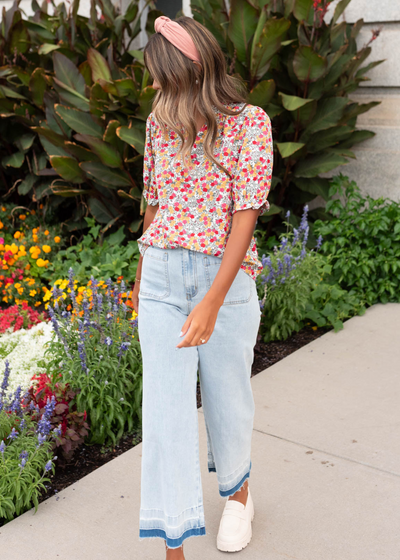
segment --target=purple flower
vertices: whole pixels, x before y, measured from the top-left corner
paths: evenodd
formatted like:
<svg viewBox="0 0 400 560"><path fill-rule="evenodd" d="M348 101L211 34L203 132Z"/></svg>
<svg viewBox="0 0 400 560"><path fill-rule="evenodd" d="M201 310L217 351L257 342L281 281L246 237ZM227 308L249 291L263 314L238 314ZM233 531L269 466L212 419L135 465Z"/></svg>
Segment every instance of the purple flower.
<svg viewBox="0 0 400 560"><path fill-rule="evenodd" d="M7 439L11 438L11 440L15 440L18 436L19 434L20 433L16 431L14 427L11 432L7 437Z"/></svg>
<svg viewBox="0 0 400 560"><path fill-rule="evenodd" d="M317 240L316 248L317 252L321 247L323 239L321 235L320 234Z"/></svg>
<svg viewBox="0 0 400 560"><path fill-rule="evenodd" d="M106 337L105 342L105 344L109 347L111 346L113 342L111 338L110 337Z"/></svg>
<svg viewBox="0 0 400 560"><path fill-rule="evenodd" d="M0 453L4 454L4 453L6 446L3 440L0 443Z"/></svg>
<svg viewBox="0 0 400 560"><path fill-rule="evenodd" d="M52 466L52 461L50 460L46 463L45 467L45 471L47 472L51 470Z"/></svg>

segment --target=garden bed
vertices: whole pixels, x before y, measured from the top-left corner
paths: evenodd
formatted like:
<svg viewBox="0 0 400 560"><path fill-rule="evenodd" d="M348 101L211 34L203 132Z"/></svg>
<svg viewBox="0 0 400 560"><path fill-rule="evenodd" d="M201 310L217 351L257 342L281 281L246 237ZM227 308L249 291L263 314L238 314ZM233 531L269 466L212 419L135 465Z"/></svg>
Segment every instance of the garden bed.
<svg viewBox="0 0 400 560"><path fill-rule="evenodd" d="M40 503L62 490L133 447L142 441L140 432L136 432L122 438L119 444L112 448L105 448L101 445L83 445L78 448L72 461L62 468L57 465L55 475L50 477L53 483L47 485L47 492L42 494L39 499ZM306 327L284 341L277 341L266 344L261 342L256 343L254 361L252 371L252 377L324 334L330 329L322 328L314 330L310 327ZM197 394L197 405L201 407L200 390L198 385Z"/></svg>

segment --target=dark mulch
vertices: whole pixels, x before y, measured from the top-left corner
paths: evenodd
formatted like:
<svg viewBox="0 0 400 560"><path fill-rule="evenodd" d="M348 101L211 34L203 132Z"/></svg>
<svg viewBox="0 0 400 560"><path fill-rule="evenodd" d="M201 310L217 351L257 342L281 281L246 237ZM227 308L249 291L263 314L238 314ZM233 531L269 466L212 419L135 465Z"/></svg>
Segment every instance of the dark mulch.
<svg viewBox="0 0 400 560"><path fill-rule="evenodd" d="M75 453L73 460L62 467L56 463L56 470L54 475L50 475L51 482L47 484L47 491L40 496L39 503L52 496L123 453L141 442L141 432L125 435L115 447L105 448L101 445L82 445ZM257 374L319 337L329 330L321 328L314 330L310 327L306 327L285 341L273 342L266 344L259 340L255 346L254 361L252 369L252 376ZM200 389L198 384L197 393L197 404L201 407Z"/></svg>

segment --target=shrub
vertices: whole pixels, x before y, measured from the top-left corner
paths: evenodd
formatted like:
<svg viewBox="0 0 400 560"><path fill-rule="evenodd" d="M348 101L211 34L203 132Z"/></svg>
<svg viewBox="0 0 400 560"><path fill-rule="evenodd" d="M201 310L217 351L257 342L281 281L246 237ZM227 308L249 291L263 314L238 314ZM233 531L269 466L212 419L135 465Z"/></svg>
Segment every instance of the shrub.
<svg viewBox="0 0 400 560"><path fill-rule="evenodd" d="M107 229L124 222L134 237L139 232L146 204L142 195L142 172L145 124L154 94L144 65L142 51L129 50L131 41L140 32L142 15L135 0L123 15L107 0L93 0L91 20L77 15L77 1L70 8L60 2L50 18L45 3L41 9L34 1L35 15L25 20L15 3L6 13L0 39L0 55L3 66L0 76L0 98L2 144L0 157L4 183L17 187L19 196L32 196L34 201L45 202L49 215L65 223L69 231L86 228L84 217L90 214ZM242 78L248 88L250 103L262 107L273 120L275 145L274 174L270 196L271 209L259 222L266 223L279 214L284 219L284 208L291 208L294 224L303 204L319 195L327 198L328 182L319 175L345 163L353 156L352 146L372 136L373 132L356 129L357 116L377 103L359 104L346 97L367 79L364 75L381 60L363 66L371 51L370 43L379 33L374 33L368 44L358 51L356 38L362 26L362 20L353 25L337 21L349 0L340 1L329 24L322 17L331 0L268 0L260 4L237 0L227 12L225 3L192 0L191 7L194 17L214 34L227 57L228 71ZM149 10L146 31L151 35L153 21L162 12ZM102 11L101 17L97 16L96 7Z"/></svg>
<svg viewBox="0 0 400 560"><path fill-rule="evenodd" d="M257 277L262 315L260 329L264 342L286 339L295 331L300 329L311 291L317 283L326 262L313 250L309 252L306 248L309 230L309 226L307 221L308 207L305 206L299 229L294 228L291 232L287 221L287 236L282 236L280 246L275 248L271 255L263 255L262 260L264 271ZM319 239L316 247L317 251L322 240ZM289 211L285 217L290 218Z"/></svg>
<svg viewBox="0 0 400 560"><path fill-rule="evenodd" d="M12 398L7 398L6 393L10 371L8 361L6 366L1 387L0 398L0 520L7 522L31 508L33 502L36 512L38 507L38 497L42 490L46 489L44 482L50 482L49 478L45 476L50 470L54 471L53 461L57 459L52 453L52 439L59 436L59 429L51 430L50 419L53 413L55 401L49 399L37 422L32 419L31 412L36 408L31 401L29 408L25 403L26 393L21 400L21 387L17 388Z"/></svg>
<svg viewBox="0 0 400 560"><path fill-rule="evenodd" d="M46 306L56 335L47 348L43 362L53 382L60 381L67 383L77 393L70 403L76 405L79 412L87 411L90 427L87 443L100 443L106 445L115 445L126 431L130 431L141 423L142 368L140 346L137 336L137 320L128 318L128 308L122 300L122 294L126 291L123 280L120 286L108 279L104 296L93 276L91 280L91 287L83 292L79 303L75 290L73 269L71 267L68 285L72 302L72 312L66 309L63 290L54 286L52 291L54 304Z"/></svg>
<svg viewBox="0 0 400 560"><path fill-rule="evenodd" d="M53 388L51 378L45 373L41 373L32 377L31 385L28 391L28 395L35 405L35 409L32 415L34 420L44 413L47 400L54 397L55 403L53 414L49 419L52 426L61 428L60 438L53 442L54 449L60 448L62 461L59 461L59 465L63 466L72 460L75 450L83 443L85 438L88 434L89 426L86 421L87 415L85 410L83 413L76 410L76 405L70 404L76 395L75 391L71 390L68 383L56 382Z"/></svg>
<svg viewBox="0 0 400 560"><path fill-rule="evenodd" d="M326 222L319 220L314 223L314 231L325 238L321 250L325 255L329 255L332 266L332 279L345 289L357 295L369 305L377 303L399 302L400 286L400 204L385 198L375 199L368 195L363 195L355 182L341 174L333 179L329 193L330 197L338 195L343 198L329 200L326 205L326 209L331 219Z"/></svg>

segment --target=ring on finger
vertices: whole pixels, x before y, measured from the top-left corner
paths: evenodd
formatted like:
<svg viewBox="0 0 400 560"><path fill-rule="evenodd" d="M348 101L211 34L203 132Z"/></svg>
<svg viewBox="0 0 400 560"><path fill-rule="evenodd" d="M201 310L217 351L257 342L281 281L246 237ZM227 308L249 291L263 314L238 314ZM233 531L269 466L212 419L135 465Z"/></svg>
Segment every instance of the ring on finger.
<svg viewBox="0 0 400 560"><path fill-rule="evenodd" d="M201 344L203 344L207 341L205 339L200 339Z"/></svg>

